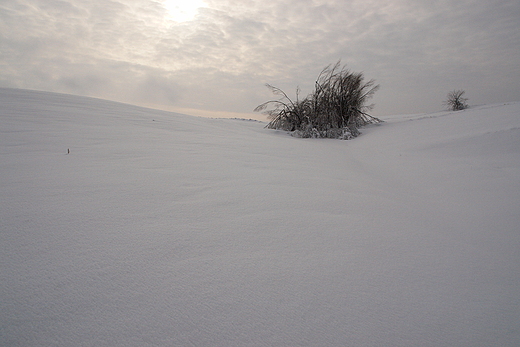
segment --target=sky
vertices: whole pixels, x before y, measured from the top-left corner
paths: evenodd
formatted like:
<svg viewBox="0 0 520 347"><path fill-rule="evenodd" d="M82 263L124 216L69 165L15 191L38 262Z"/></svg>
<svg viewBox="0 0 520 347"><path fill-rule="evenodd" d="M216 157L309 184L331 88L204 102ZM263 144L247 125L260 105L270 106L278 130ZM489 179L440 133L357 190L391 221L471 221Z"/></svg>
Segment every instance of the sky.
<svg viewBox="0 0 520 347"><path fill-rule="evenodd" d="M465 90L470 106L520 100L520 2L516 0L265 0L258 1L246 0L0 0L0 87L32 89L96 97L195 115L226 117L264 117L253 113L255 106L274 98L264 84L276 85L294 99L299 86L302 96L311 93L317 76L323 68L340 60L352 71L363 72L366 80L374 79L380 88L371 101L376 105L371 114L380 117L387 115L442 111L447 92L457 89Z"/></svg>

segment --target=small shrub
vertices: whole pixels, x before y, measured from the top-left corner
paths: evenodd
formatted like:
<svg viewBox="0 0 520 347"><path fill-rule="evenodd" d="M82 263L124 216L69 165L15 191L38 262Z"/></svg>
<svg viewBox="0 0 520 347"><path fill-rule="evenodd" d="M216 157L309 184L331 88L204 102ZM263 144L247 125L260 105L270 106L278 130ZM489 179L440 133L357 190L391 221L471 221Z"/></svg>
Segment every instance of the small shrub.
<svg viewBox="0 0 520 347"><path fill-rule="evenodd" d="M270 100L258 106L255 111L264 111L270 106L274 107L270 110L265 111L270 121L266 127L273 129L279 129L293 132L293 136L316 138L331 138L350 139L359 135L359 127L372 123L377 123L382 121L366 113L374 106L365 104L379 88L373 79L365 83L363 74L352 72L338 63L327 66L319 75L315 83L315 88L313 93L300 101L298 88L296 95L296 101L292 101L285 92L278 88L268 84L266 86L276 95L280 96L280 100Z"/></svg>
<svg viewBox="0 0 520 347"><path fill-rule="evenodd" d="M456 111L463 110L469 107L467 103L468 98L464 98L463 96L466 92L463 90L453 90L455 91L450 91L447 95L447 99L444 103L448 108L449 110Z"/></svg>

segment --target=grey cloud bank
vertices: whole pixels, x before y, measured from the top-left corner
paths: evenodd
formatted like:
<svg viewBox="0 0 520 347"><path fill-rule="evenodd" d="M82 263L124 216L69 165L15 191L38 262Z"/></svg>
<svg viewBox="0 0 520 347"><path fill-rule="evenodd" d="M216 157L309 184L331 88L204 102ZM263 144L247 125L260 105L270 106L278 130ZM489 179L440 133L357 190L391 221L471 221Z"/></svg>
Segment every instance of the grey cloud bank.
<svg viewBox="0 0 520 347"><path fill-rule="evenodd" d="M272 83L293 95L298 85L304 93L310 92L316 77L323 67L340 59L354 71L362 71L382 86L375 96L375 115L430 112L441 109L446 93L453 89L465 89L471 105L520 100L520 3L516 1L339 1L332 0L244 1L208 0L192 20L180 23L170 20L163 2L150 0L107 1L51 0L0 0L0 86L43 90L91 96L175 110L192 109L191 114L209 112L250 113L252 109L270 97L264 83Z"/></svg>

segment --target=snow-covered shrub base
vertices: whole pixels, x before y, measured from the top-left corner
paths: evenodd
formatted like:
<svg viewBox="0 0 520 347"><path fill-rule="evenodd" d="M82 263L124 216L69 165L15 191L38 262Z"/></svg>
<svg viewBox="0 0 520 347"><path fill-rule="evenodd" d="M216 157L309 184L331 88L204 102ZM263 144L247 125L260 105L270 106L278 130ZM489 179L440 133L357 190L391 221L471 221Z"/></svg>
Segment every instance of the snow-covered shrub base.
<svg viewBox="0 0 520 347"><path fill-rule="evenodd" d="M308 126L302 130L296 130L290 133L293 137L302 138L327 138L345 140L349 140L355 138L361 134L358 129L352 128L352 129L347 127L341 128L333 128L321 131L312 126Z"/></svg>

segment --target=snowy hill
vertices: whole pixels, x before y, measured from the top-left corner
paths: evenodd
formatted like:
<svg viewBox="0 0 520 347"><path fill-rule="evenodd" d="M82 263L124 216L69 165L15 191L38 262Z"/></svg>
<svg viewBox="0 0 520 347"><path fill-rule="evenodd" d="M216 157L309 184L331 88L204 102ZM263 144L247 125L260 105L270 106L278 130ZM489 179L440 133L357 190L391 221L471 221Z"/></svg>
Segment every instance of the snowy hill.
<svg viewBox="0 0 520 347"><path fill-rule="evenodd" d="M384 124L362 129L363 135L352 141L293 138L282 132L266 130L260 122L192 117L84 97L0 88L0 346L520 346L520 102L481 106L463 111L389 117Z"/></svg>

